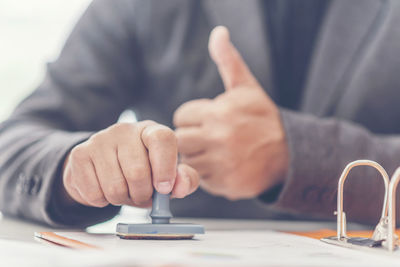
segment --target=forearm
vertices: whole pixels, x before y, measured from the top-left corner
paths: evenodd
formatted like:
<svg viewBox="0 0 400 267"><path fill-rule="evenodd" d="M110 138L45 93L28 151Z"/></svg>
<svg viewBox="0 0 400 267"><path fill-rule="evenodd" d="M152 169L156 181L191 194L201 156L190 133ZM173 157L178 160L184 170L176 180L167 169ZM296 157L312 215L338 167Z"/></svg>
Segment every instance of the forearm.
<svg viewBox="0 0 400 267"><path fill-rule="evenodd" d="M102 210L79 205L67 205L60 197L61 174L60 169L65 156L73 146L87 139L91 133L87 132L79 132L73 133L54 129L41 125L11 119L0 125L0 164L1 168L0 175L0 210L6 214L25 218L54 226L66 225L79 227L92 224L114 216L119 209L115 207Z"/></svg>
<svg viewBox="0 0 400 267"><path fill-rule="evenodd" d="M277 207L301 213L316 215L325 218L334 218L333 213L336 209L337 183L340 175L347 163L359 159L369 159L379 162L391 175L400 162L400 138L379 136L373 134L359 125L334 119L325 119L290 111L282 110L281 114L289 149L290 161L287 176L282 190L275 204ZM367 223L377 223L382 206L384 189L383 184L376 171L367 167L359 167L350 173L349 179L346 183L344 195L345 207L349 220Z"/></svg>
<svg viewBox="0 0 400 267"><path fill-rule="evenodd" d="M117 121L119 114L139 99L137 90L140 80L137 75L142 71L136 56L139 52L139 47L136 42L135 34L127 22L132 15L132 5L118 1L93 1L73 30L61 52L60 57L54 62L48 65L48 71L42 84L17 107L10 119L0 125L0 208L5 213L54 225L83 226L104 220L115 215L119 208L110 206L103 209L91 208L81 205L70 205L62 196L62 179L61 169L66 155L76 145L84 141L93 133L108 127Z"/></svg>

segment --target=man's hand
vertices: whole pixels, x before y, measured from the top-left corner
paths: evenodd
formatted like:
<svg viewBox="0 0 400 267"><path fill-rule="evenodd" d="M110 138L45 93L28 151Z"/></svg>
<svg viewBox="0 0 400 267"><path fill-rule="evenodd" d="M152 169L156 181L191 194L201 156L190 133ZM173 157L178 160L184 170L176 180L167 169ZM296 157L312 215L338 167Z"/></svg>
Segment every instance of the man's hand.
<svg viewBox="0 0 400 267"><path fill-rule="evenodd" d="M174 115L174 120L179 151L181 155L181 162L189 165L196 169L202 178L200 182L202 188L216 195L221 195L230 199L251 198L258 196L262 192L283 181L288 163L288 150L278 108L264 91L243 60L239 53L230 41L229 32L225 27L219 26L212 31L209 42L209 53L217 66L225 87L225 92L214 99L201 99L187 102L177 109Z"/></svg>
<svg viewBox="0 0 400 267"><path fill-rule="evenodd" d="M199 183L199 178L197 172L189 166L183 164L177 165L177 142L174 132L167 127L151 121L144 121L134 124L126 123L116 124L95 134L88 140L72 149L64 165L63 183L65 190L72 199L84 205L99 207L103 207L109 204L118 205L124 204L145 207L150 205L154 187L159 192L165 194L172 192L172 197L181 198L195 191Z"/></svg>

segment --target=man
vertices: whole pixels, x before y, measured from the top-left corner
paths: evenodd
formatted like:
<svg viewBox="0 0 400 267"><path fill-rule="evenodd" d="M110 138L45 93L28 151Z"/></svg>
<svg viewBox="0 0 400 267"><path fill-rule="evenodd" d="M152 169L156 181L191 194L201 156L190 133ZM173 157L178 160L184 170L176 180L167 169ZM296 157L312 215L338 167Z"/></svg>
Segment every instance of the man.
<svg viewBox="0 0 400 267"><path fill-rule="evenodd" d="M309 216L332 219L336 201L337 179L347 162L361 158L376 160L391 172L399 165L400 151L399 127L396 123L399 112L397 88L400 84L398 52L399 48L400 3L393 1L364 0L360 1L273 1L172 1L97 0L90 6L70 36L58 60L50 65L45 80L35 92L19 105L13 115L0 126L0 206L5 213L54 225L86 226L114 216L122 204L148 207L153 189L180 198L192 193L200 182L201 188L193 194L172 204L176 215L244 218L270 218L276 209ZM379 216L383 195L383 188L374 171L366 167L353 171L345 189L345 206L350 220L368 223L376 222ZM134 109L141 122L134 124L115 124L120 113L127 108ZM175 132L163 125L172 126L172 117L176 128ZM208 38L210 58L206 56Z"/></svg>

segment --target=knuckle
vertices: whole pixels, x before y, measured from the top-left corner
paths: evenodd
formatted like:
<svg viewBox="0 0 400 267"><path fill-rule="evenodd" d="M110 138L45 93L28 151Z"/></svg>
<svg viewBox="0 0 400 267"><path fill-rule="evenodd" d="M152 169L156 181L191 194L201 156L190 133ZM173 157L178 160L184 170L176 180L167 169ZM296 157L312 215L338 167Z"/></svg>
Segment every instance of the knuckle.
<svg viewBox="0 0 400 267"><path fill-rule="evenodd" d="M151 181L151 179L141 179L129 184L130 192L130 196L129 196L135 205L141 205L150 201L153 193L153 187Z"/></svg>
<svg viewBox="0 0 400 267"><path fill-rule="evenodd" d="M98 191L93 191L86 193L86 195L85 196L87 201L92 204L99 205L104 203L105 201L104 197L102 193Z"/></svg>
<svg viewBox="0 0 400 267"><path fill-rule="evenodd" d="M173 123L175 126L180 125L182 121L181 116L182 112L181 111L181 107L180 107L174 112L173 117Z"/></svg>
<svg viewBox="0 0 400 267"><path fill-rule="evenodd" d="M177 128L175 131L175 136L178 142L179 141L183 141L185 136L184 133L183 133L181 128Z"/></svg>
<svg viewBox="0 0 400 267"><path fill-rule="evenodd" d="M89 153L95 153L102 149L103 148L107 147L112 146L115 142L120 137L119 132L116 131L111 128L117 126L113 125L106 129L98 132L90 137L88 141L87 142L87 147L89 151Z"/></svg>
<svg viewBox="0 0 400 267"><path fill-rule="evenodd" d="M177 140L176 137L173 131L170 129L166 127L161 127L151 132L150 136L149 136L151 140L165 142L175 142L176 144Z"/></svg>
<svg viewBox="0 0 400 267"><path fill-rule="evenodd" d="M129 182L139 182L142 180L148 179L149 177L149 169L144 166L133 166L129 168L127 168L126 173L126 178L128 181Z"/></svg>
<svg viewBox="0 0 400 267"><path fill-rule="evenodd" d="M64 186L67 188L72 188L74 185L73 177L75 176L68 174L66 175L64 175L63 180Z"/></svg>
<svg viewBox="0 0 400 267"><path fill-rule="evenodd" d="M218 95L214 98L214 102L218 104L221 103L223 103L225 100L226 102L227 94L223 93Z"/></svg>
<svg viewBox="0 0 400 267"><path fill-rule="evenodd" d="M93 135L89 138L88 143L91 146L95 146L99 144L103 143L103 138L104 132L102 131L99 132Z"/></svg>
<svg viewBox="0 0 400 267"><path fill-rule="evenodd" d="M151 199L153 191L151 187L148 187L150 188L146 190L146 188L141 189L138 193L135 193L132 197L132 201L137 205L141 205L148 202Z"/></svg>
<svg viewBox="0 0 400 267"><path fill-rule="evenodd" d="M209 136L209 140L215 143L220 144L228 144L232 138L232 134L233 134L229 128L222 128L217 131L212 132Z"/></svg>
<svg viewBox="0 0 400 267"><path fill-rule="evenodd" d="M71 158L79 161L85 159L87 156L87 151L85 147L81 145L77 145L79 146L76 146L71 150L70 155Z"/></svg>
<svg viewBox="0 0 400 267"><path fill-rule="evenodd" d="M124 202L127 198L128 194L128 190L125 184L120 183L119 181L108 186L105 191L106 191L106 198L110 203L115 204L120 204Z"/></svg>
<svg viewBox="0 0 400 267"><path fill-rule="evenodd" d="M191 100L189 101L188 101L182 104L177 108L176 113L183 113L192 106L197 102L195 101L200 101L198 100Z"/></svg>
<svg viewBox="0 0 400 267"><path fill-rule="evenodd" d="M147 127L152 125L156 125L158 124L154 121L150 120L144 120L142 121L141 121L135 124L135 128L138 129L139 133L141 131Z"/></svg>
<svg viewBox="0 0 400 267"><path fill-rule="evenodd" d="M118 123L113 125L112 125L107 132L107 139L109 140L113 140L117 142L121 140L128 140L132 138L132 136L134 136L138 134L138 127L136 123Z"/></svg>
<svg viewBox="0 0 400 267"><path fill-rule="evenodd" d="M111 126L110 125L110 130L114 132L130 132L135 130L135 124L133 123L117 123Z"/></svg>
<svg viewBox="0 0 400 267"><path fill-rule="evenodd" d="M223 190L222 193L224 197L232 201L236 201L240 199L240 195L243 190L243 188L238 188L236 184L232 183L232 181L225 179L222 184L223 188L222 186Z"/></svg>
<svg viewBox="0 0 400 267"><path fill-rule="evenodd" d="M218 188L220 188L220 189L225 196L230 196L232 192L235 192L232 187L233 187L232 181L229 179L224 178L215 183L218 183Z"/></svg>
<svg viewBox="0 0 400 267"><path fill-rule="evenodd" d="M140 122L140 124L149 125L156 124L156 122L152 120L144 120Z"/></svg>

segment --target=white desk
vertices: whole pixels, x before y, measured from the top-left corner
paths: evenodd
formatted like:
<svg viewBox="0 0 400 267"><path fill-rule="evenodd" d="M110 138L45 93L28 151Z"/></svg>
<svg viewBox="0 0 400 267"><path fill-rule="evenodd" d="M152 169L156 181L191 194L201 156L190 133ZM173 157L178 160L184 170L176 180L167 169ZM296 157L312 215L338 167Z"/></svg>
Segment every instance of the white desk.
<svg viewBox="0 0 400 267"><path fill-rule="evenodd" d="M72 266L99 266L103 267L118 266L131 262L138 263L138 266L162 266L167 261L183 266L182 263L197 266L205 266L210 262L216 266L225 266L230 262L250 264L256 266L272 264L278 266L318 265L331 266L332 262L338 266L348 266L350 262L355 266L397 266L398 259L386 258L328 245L316 240L273 232L264 230L297 231L310 231L325 228L336 229L336 222L313 222L258 220L235 220L178 218L174 221L191 222L204 225L208 234L192 241L189 247L189 241L177 241L168 243L156 241L129 241L125 244L113 235L90 235L82 233L71 233L71 235L88 238L112 245L103 247L107 253L102 250L73 250L53 246L48 247L35 241L33 237L34 232L43 231L61 231L65 233L65 229L54 229L44 226L6 217L2 217L0 221L0 266L32 266L50 267L59 266L63 267ZM143 222L145 218L145 212L137 210L133 212L123 208L123 213L111 221L88 228L92 232L113 232L117 222ZM349 223L349 229L366 229L371 228ZM206 252L203 241L208 243ZM92 242L81 240L93 244L101 243ZM229 242L228 250L226 242Z"/></svg>
<svg viewBox="0 0 400 267"><path fill-rule="evenodd" d="M336 222L317 222L295 221L258 220L237 220L217 219L175 218L174 221L185 222L191 222L204 225L207 230L269 230L292 231L310 231L325 228L336 229ZM65 229L56 229L46 226L3 216L0 220L0 239L7 239L23 241L34 242L33 233L43 231L65 231ZM146 212L130 208L124 208L120 215L108 222L89 228L90 232L112 232L115 228L116 223L123 221L124 222L144 222ZM349 224L347 229L354 229L358 230L372 228L356 224ZM73 231L77 229L67 229Z"/></svg>

